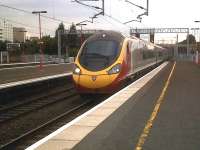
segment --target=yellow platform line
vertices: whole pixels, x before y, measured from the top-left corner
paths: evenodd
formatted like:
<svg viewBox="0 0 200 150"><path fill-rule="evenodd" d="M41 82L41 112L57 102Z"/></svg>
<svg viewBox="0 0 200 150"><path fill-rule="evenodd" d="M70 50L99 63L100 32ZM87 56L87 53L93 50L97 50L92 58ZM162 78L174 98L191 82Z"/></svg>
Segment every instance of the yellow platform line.
<svg viewBox="0 0 200 150"><path fill-rule="evenodd" d="M153 111L143 130L142 134L141 134L136 146L135 150L142 150L143 148L143 146L150 132L151 127L152 129L153 122L155 119L157 115L160 108L161 104L164 99L164 97L166 93L168 87L172 76L175 69L176 63L177 62L175 62L172 68L167 80L157 101Z"/></svg>

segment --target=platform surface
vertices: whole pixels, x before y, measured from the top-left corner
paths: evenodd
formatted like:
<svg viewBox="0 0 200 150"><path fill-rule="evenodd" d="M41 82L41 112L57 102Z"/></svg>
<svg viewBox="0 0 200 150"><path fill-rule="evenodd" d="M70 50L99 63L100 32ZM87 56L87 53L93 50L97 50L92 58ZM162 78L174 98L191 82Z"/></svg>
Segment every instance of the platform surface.
<svg viewBox="0 0 200 150"><path fill-rule="evenodd" d="M42 67L38 65L32 66L17 67L11 68L1 68L0 71L0 84L4 84L8 83L15 82L32 79L48 76L49 76L66 73L72 72L73 66L73 64L51 64L47 65L43 65Z"/></svg>
<svg viewBox="0 0 200 150"><path fill-rule="evenodd" d="M200 86L200 66L189 62L183 62L179 61L175 63L171 62L140 89L136 87L129 88L129 92L125 91L115 98L111 106L111 101L105 106L101 106L102 109L94 113L100 113L99 117L90 115L69 127L68 130L64 130L47 141L34 148L41 150L50 149L67 150L72 148L74 150L130 150L134 149L139 150L139 149L150 150L199 150L200 146ZM110 114L110 109L120 103L123 103L117 110ZM100 116L107 113L107 118L101 122L101 121L102 117ZM128 97L127 101L123 102L122 96L124 98ZM144 138L139 148L138 143L143 138ZM81 134L85 134L84 138L80 140ZM130 95L130 91L132 91L133 95ZM101 123L97 126L97 121ZM80 126L83 130L78 130ZM71 141L66 138L71 137ZM136 85L143 84L138 82ZM148 123L150 119L152 122ZM154 116L153 119L150 117Z"/></svg>

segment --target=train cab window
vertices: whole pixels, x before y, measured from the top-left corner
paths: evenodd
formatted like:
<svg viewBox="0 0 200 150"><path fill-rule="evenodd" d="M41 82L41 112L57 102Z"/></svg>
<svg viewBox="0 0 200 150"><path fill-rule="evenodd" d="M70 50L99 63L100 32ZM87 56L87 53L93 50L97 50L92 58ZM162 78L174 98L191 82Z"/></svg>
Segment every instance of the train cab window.
<svg viewBox="0 0 200 150"><path fill-rule="evenodd" d="M83 66L89 70L94 71L98 71L103 69L107 67L113 63L119 54L119 42L117 42L113 40L93 40L95 41L91 41L85 44L80 55L80 61Z"/></svg>
<svg viewBox="0 0 200 150"><path fill-rule="evenodd" d="M118 48L117 48L118 46L116 42L114 41L110 41L98 40L100 41L95 41L88 43L85 45L81 54L82 56L85 55L89 55L93 54L100 55L103 57L103 56L108 57L116 56L118 52Z"/></svg>

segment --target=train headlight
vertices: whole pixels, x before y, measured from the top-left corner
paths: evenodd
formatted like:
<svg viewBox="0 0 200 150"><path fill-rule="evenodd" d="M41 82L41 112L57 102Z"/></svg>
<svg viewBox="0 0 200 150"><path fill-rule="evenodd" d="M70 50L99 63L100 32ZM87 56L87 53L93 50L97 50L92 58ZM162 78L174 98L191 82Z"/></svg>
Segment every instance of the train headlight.
<svg viewBox="0 0 200 150"><path fill-rule="evenodd" d="M111 68L108 72L108 74L115 74L120 72L121 68L121 64L117 64Z"/></svg>
<svg viewBox="0 0 200 150"><path fill-rule="evenodd" d="M80 75L81 71L81 70L76 64L73 72L73 73L79 75Z"/></svg>

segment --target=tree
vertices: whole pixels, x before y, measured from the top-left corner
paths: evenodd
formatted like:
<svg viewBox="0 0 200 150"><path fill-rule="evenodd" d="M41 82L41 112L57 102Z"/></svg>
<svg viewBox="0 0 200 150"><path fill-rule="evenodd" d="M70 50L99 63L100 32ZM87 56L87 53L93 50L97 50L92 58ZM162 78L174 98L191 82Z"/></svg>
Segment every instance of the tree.
<svg viewBox="0 0 200 150"><path fill-rule="evenodd" d="M68 39L68 42L67 42L69 46L69 48L77 48L78 44L77 45L78 40L77 42L78 38L76 27L73 22L72 25L71 24L70 28L67 39Z"/></svg>
<svg viewBox="0 0 200 150"><path fill-rule="evenodd" d="M59 31L61 35L60 34L61 38L61 53L64 54L65 54L66 44L67 46L67 39L64 33L65 33L65 27L63 23L61 22L58 27L56 31L55 38L55 39L57 43L58 46L58 31Z"/></svg>
<svg viewBox="0 0 200 150"><path fill-rule="evenodd" d="M63 23L61 22L58 27L55 34L56 39L58 39L58 30L60 30L62 35L63 33L64 35L65 28Z"/></svg>
<svg viewBox="0 0 200 150"><path fill-rule="evenodd" d="M0 51L6 51L6 43L8 42L4 41L0 41Z"/></svg>
<svg viewBox="0 0 200 150"><path fill-rule="evenodd" d="M39 47L38 40L26 40L24 44L23 42L23 48L24 54L34 54L39 53Z"/></svg>
<svg viewBox="0 0 200 150"><path fill-rule="evenodd" d="M186 38L186 39L178 43L180 44L180 45L178 49L178 53L181 54L187 54L187 46L186 45L188 44L188 40L189 40L190 48L193 53L195 48L196 42L195 36L194 36L191 34L189 34Z"/></svg>
<svg viewBox="0 0 200 150"><path fill-rule="evenodd" d="M45 54L54 55L58 54L57 53L57 43L56 38L51 37L49 36L51 35L42 37L43 45L43 50Z"/></svg>
<svg viewBox="0 0 200 150"><path fill-rule="evenodd" d="M180 44L187 44L187 40L189 39L189 44L195 44L196 42L195 36L194 36L191 34L189 34L186 39L186 40L181 41Z"/></svg>

